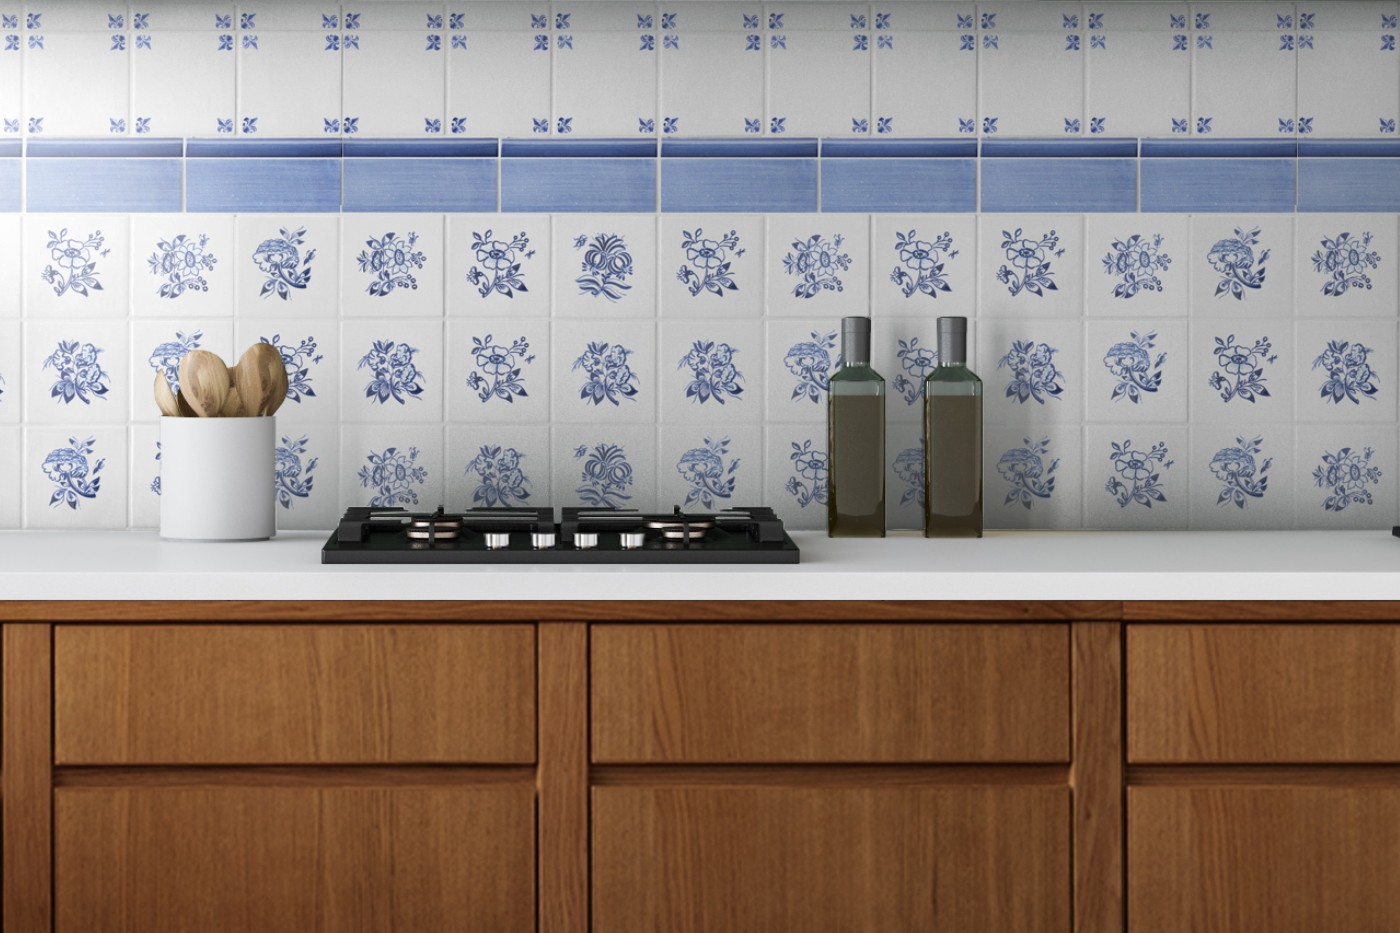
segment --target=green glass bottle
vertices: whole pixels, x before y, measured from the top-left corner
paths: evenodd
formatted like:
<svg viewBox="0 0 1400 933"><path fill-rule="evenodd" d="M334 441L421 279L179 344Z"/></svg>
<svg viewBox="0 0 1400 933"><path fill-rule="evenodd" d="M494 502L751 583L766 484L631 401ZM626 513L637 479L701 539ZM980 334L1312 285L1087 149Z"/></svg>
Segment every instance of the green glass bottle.
<svg viewBox="0 0 1400 933"><path fill-rule="evenodd" d="M924 533L926 537L981 537L983 533L982 382L966 365L967 319L963 317L942 317L938 319L938 364L924 381Z"/></svg>
<svg viewBox="0 0 1400 933"><path fill-rule="evenodd" d="M828 534L832 537L885 537L885 380L870 366L871 322L870 317L847 317L842 319L842 364L831 377L828 398Z"/></svg>

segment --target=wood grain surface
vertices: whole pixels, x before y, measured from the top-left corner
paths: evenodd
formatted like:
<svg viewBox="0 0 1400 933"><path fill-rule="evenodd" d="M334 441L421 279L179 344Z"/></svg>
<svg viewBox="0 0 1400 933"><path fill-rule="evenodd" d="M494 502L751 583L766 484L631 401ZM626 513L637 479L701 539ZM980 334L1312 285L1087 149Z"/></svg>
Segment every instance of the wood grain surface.
<svg viewBox="0 0 1400 933"><path fill-rule="evenodd" d="M379 933L390 929L426 933L523 933L534 930L534 790L525 783L510 787L292 789L288 788L67 788L55 792L56 930L60 933L147 933L151 931L198 931L202 933Z"/></svg>
<svg viewBox="0 0 1400 933"><path fill-rule="evenodd" d="M546 622L539 624L539 724L538 797L539 933L585 933L589 930L588 907L589 770L588 761L588 626L584 623Z"/></svg>
<svg viewBox="0 0 1400 933"><path fill-rule="evenodd" d="M50 698L51 646L50 626L39 624L5 624L0 639L0 766L0 866L1 927L6 931L33 931L45 933L51 929L51 703Z"/></svg>
<svg viewBox="0 0 1400 933"><path fill-rule="evenodd" d="M1344 624L1314 625L1201 625L1129 626L1127 636L1128 751L1133 763L1288 762L1400 762L1400 627Z"/></svg>
<svg viewBox="0 0 1400 933"><path fill-rule="evenodd" d="M1070 928L1069 798L1066 788L1018 788L603 787L593 790L593 929L610 933L736 933L888 931L976 931L980 933L1066 933Z"/></svg>
<svg viewBox="0 0 1400 933"><path fill-rule="evenodd" d="M1124 756L1121 736L1122 644L1120 624L1109 622L1081 622L1072 624L1073 760L1070 773L1073 800L1074 930L1078 933L1121 933L1124 927L1124 867L1123 782Z"/></svg>
<svg viewBox="0 0 1400 933"><path fill-rule="evenodd" d="M524 763L534 761L534 628L520 625L454 626L263 626L62 626L55 631L56 757L61 764L456 762Z"/></svg>
<svg viewBox="0 0 1400 933"><path fill-rule="evenodd" d="M1396 929L1400 916L1400 788L1218 787L1133 787L1129 789L1129 926L1133 933L1363 933L1387 933Z"/></svg>

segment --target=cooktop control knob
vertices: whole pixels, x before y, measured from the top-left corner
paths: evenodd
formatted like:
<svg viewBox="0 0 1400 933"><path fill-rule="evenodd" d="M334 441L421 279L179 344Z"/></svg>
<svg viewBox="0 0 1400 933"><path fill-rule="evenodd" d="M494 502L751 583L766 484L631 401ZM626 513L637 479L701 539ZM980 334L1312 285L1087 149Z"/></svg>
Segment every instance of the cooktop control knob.
<svg viewBox="0 0 1400 933"><path fill-rule="evenodd" d="M598 534L594 532L579 532L574 535L575 546L579 549L591 549L596 547L598 542Z"/></svg>
<svg viewBox="0 0 1400 933"><path fill-rule="evenodd" d="M634 531L630 532L623 532L619 534L620 547L625 550L632 550L639 549L643 546L645 539L645 532L641 531Z"/></svg>
<svg viewBox="0 0 1400 933"><path fill-rule="evenodd" d="M534 532L531 537L531 541L533 549L538 550L543 550L554 549L556 542L556 535L552 532Z"/></svg>
<svg viewBox="0 0 1400 933"><path fill-rule="evenodd" d="M484 536L486 548L491 550L504 549L508 547L510 542L510 535L506 532L487 532Z"/></svg>

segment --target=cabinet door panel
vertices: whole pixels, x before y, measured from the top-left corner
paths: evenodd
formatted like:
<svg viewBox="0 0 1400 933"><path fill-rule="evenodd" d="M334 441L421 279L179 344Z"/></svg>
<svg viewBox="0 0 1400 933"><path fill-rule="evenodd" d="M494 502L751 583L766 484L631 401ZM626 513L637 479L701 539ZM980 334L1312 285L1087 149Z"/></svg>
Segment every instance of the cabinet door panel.
<svg viewBox="0 0 1400 933"><path fill-rule="evenodd" d="M1129 933L1203 933L1352 931L1362 933L1392 931L1400 914L1400 788L1256 787L1135 787L1129 789Z"/></svg>
<svg viewBox="0 0 1400 933"><path fill-rule="evenodd" d="M1131 761L1143 763L1400 762L1400 625L1130 625L1127 656L1128 752Z"/></svg>
<svg viewBox="0 0 1400 933"><path fill-rule="evenodd" d="M981 933L1062 933L1069 929L1069 791L1056 787L611 787L593 790L593 929L610 933L696 933L721 930L730 933L888 931L902 933L965 930Z"/></svg>
<svg viewBox="0 0 1400 933"><path fill-rule="evenodd" d="M1066 761L1069 751L1069 639L1066 625L906 625L598 625L592 630L592 750L595 762L703 762Z"/></svg>
<svg viewBox="0 0 1400 933"><path fill-rule="evenodd" d="M387 930L501 932L534 930L534 802L530 786L493 785L489 787L417 788L65 788L55 792L56 930L60 933L135 933L153 930L198 933L376 933Z"/></svg>
<svg viewBox="0 0 1400 933"><path fill-rule="evenodd" d="M532 627L519 625L467 626L335 626L58 626L55 635L56 755L59 764L332 763L443 762L527 763L534 760L534 644Z"/></svg>

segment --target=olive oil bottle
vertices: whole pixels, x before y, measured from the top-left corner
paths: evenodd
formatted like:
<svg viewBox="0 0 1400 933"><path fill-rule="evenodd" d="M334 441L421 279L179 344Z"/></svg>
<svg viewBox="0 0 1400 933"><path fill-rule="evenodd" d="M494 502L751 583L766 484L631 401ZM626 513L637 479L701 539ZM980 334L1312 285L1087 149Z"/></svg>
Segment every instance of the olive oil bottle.
<svg viewBox="0 0 1400 933"><path fill-rule="evenodd" d="M885 380L870 367L871 321L870 317L847 317L842 319L842 364L831 377L828 399L828 534L832 537L885 537Z"/></svg>
<svg viewBox="0 0 1400 933"><path fill-rule="evenodd" d="M983 388L981 380L967 367L967 319L963 317L939 317L938 322L938 363L924 381L924 533L926 537L981 537L983 533L983 467L982 458Z"/></svg>

